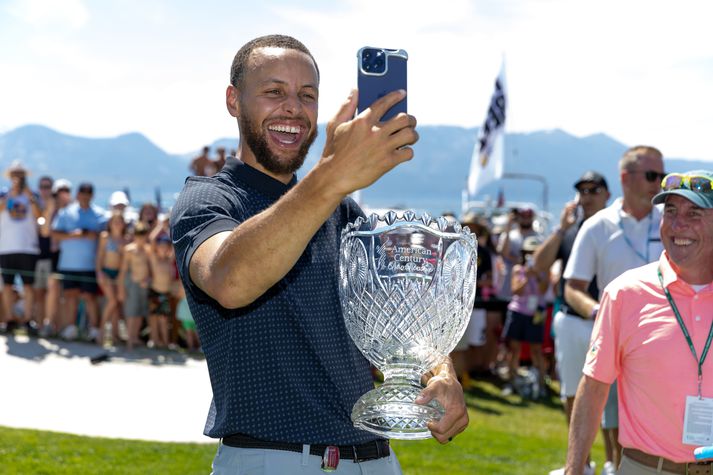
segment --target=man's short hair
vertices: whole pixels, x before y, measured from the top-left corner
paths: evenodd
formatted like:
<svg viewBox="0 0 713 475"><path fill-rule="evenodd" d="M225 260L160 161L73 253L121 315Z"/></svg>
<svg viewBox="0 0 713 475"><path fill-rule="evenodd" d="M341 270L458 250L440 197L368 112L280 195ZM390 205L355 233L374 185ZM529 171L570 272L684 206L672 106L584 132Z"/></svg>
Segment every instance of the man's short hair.
<svg viewBox="0 0 713 475"><path fill-rule="evenodd" d="M258 37L252 40L241 47L236 54L231 65L230 78L230 84L239 89L242 85L248 60L251 54L255 49L262 48L270 48L270 47L296 50L304 53L309 56L314 64L319 80L319 69L316 61L305 45L296 39L292 37L284 35L275 34Z"/></svg>
<svg viewBox="0 0 713 475"><path fill-rule="evenodd" d="M656 147L641 145L637 145L626 150L619 162L619 171L632 170L638 160L639 156L651 154L663 159L663 155Z"/></svg>

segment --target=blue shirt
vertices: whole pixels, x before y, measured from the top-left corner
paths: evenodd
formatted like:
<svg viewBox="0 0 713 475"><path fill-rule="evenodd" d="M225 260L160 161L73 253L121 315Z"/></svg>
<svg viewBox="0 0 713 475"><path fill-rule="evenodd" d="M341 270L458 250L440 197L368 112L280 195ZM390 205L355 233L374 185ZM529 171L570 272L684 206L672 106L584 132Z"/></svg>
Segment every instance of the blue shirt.
<svg viewBox="0 0 713 475"><path fill-rule="evenodd" d="M78 230L85 230L99 232L105 228L107 220L104 209L93 205L86 209L82 209L76 201L59 211L52 224L52 230L68 233ZM58 266L58 270L81 271L94 271L98 243L96 238L73 238L60 241L60 256Z"/></svg>
<svg viewBox="0 0 713 475"><path fill-rule="evenodd" d="M346 330L338 296L338 254L341 230L363 213L351 199L345 199L316 233L294 267L275 285L249 306L233 310L225 309L194 285L189 277L189 263L194 251L208 238L220 232L233 230L247 219L271 206L297 182L295 178L287 186L230 156L223 170L212 177L192 177L188 179L174 207L171 219L172 233L178 266L187 294L187 299L198 330L208 366L213 393L213 397L205 429L206 436L218 437L239 433L270 441L315 444L358 444L374 440L374 435L354 428L350 416L356 400L374 387L368 363L355 346Z"/></svg>

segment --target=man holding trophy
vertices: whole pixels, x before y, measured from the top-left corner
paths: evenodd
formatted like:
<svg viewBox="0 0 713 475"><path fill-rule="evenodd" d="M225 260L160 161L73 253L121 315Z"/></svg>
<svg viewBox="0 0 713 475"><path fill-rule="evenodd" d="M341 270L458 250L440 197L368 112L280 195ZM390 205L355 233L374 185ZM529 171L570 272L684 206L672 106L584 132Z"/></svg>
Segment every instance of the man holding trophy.
<svg viewBox="0 0 713 475"><path fill-rule="evenodd" d="M239 50L234 59L225 99L229 113L239 121L240 141L237 157L229 157L224 168L213 177L189 177L170 218L177 262L207 360L214 395L204 433L222 440L213 463L213 473L354 473L395 474L402 473L385 437L355 427L351 410L360 397L374 388L364 347L355 345L355 334L347 328L342 310L358 315L344 284L352 274L361 275L358 260L340 262L340 249L360 249L344 232L349 224L352 235L373 232L358 206L346 195L369 185L399 164L413 158L412 144L418 140L415 117L403 114L381 123L381 115L406 96L404 91L391 92L354 118L357 99L354 90L328 125L325 148L318 164L299 183L293 173L301 166L317 132L319 73L315 60L305 46L290 36L272 35L251 40ZM427 270L432 274L421 279L434 279L434 267L455 290L473 268L435 266L437 253L456 254L467 249L456 230L433 230L444 223L425 217L410 227L412 234L388 249L397 249L404 263L400 272ZM468 418L462 390L448 360L439 358L430 370L425 390L406 406L419 406L441 415L428 422L426 430L443 444L468 427ZM443 234L425 248L414 229ZM376 284L358 284L365 294ZM392 274L393 288L405 295ZM392 307L397 314L403 306Z"/></svg>

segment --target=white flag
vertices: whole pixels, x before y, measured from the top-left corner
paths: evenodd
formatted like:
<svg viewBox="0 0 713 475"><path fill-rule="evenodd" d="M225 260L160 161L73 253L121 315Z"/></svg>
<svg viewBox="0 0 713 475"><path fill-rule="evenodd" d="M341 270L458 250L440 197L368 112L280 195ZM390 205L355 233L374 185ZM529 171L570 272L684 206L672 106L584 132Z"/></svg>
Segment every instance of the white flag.
<svg viewBox="0 0 713 475"><path fill-rule="evenodd" d="M473 153L467 186L469 196L472 197L487 184L502 177L504 166L504 144L506 109L507 102L506 97L504 63L499 75L495 82L495 87L484 123L479 132L478 137Z"/></svg>

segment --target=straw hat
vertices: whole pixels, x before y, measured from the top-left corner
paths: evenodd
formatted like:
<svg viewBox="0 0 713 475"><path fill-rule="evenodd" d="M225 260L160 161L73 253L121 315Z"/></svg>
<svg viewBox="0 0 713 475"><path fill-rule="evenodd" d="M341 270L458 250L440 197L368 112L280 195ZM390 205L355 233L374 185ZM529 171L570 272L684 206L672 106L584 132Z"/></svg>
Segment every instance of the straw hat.
<svg viewBox="0 0 713 475"><path fill-rule="evenodd" d="M20 160L15 160L11 162L9 167L5 170L4 175L6 178L10 178L11 175L17 173L24 173L26 176L30 174L28 169L24 166Z"/></svg>

